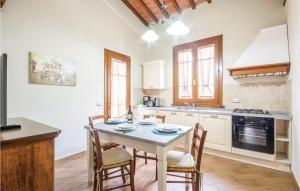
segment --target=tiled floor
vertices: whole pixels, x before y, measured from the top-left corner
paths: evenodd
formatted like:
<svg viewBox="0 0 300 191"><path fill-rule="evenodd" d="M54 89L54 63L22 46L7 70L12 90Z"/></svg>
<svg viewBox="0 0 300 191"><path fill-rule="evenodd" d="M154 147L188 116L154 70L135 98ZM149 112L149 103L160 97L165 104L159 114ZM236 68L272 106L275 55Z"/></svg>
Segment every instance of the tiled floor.
<svg viewBox="0 0 300 191"><path fill-rule="evenodd" d="M205 154L203 157L202 166L202 170L204 174L204 182L203 191L295 191L290 174L256 166L229 160ZM86 153L82 153L56 162L56 172L55 176L56 182L56 191L83 191L92 190L92 185L87 183L87 160ZM154 161L150 161L146 166L143 159L138 159L137 170L135 177L135 185L136 191L153 191L157 190L157 185L155 181L155 165ZM182 191L186 190L185 185L181 184L168 184L168 190L173 191ZM117 185L121 183L120 178L106 183L108 185L110 184ZM122 190L130 190L129 188L119 189Z"/></svg>

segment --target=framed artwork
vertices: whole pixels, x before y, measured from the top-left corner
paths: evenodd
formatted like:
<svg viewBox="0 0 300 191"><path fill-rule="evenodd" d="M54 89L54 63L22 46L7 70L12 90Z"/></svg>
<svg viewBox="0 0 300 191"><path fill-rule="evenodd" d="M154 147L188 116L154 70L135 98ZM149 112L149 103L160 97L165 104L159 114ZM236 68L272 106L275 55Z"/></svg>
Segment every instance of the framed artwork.
<svg viewBox="0 0 300 191"><path fill-rule="evenodd" d="M75 61L69 59L53 57L53 56L46 55L33 52L29 52L29 83L32 84L48 85L67 86L76 86L76 65Z"/></svg>

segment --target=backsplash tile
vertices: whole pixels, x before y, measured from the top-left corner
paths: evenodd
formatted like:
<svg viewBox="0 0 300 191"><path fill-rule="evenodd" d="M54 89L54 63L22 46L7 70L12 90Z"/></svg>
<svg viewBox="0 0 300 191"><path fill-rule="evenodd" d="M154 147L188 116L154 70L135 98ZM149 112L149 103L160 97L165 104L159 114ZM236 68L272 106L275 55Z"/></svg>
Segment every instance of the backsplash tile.
<svg viewBox="0 0 300 191"><path fill-rule="evenodd" d="M223 103L225 107L230 109L237 108L254 108L267 110L274 111L290 111L291 105L291 81L286 81L284 82L269 82L263 83L241 84L223 84ZM169 87L164 90L140 90L142 93L142 95L149 95L152 97L159 97L161 100L161 105L166 106L172 105L173 101L173 87ZM240 99L240 103L232 103L232 99ZM138 102L141 103L141 101Z"/></svg>

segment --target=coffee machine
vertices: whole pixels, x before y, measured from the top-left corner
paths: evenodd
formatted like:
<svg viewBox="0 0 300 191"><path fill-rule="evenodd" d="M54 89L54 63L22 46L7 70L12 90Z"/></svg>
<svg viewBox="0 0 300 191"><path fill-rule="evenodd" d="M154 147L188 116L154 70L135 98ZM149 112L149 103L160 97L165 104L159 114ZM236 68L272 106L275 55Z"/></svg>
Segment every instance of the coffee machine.
<svg viewBox="0 0 300 191"><path fill-rule="evenodd" d="M149 96L144 96L143 99L143 104L144 106L148 106L148 101L152 100L151 99L151 97Z"/></svg>
<svg viewBox="0 0 300 191"><path fill-rule="evenodd" d="M154 98L154 106L156 107L160 107L160 98Z"/></svg>

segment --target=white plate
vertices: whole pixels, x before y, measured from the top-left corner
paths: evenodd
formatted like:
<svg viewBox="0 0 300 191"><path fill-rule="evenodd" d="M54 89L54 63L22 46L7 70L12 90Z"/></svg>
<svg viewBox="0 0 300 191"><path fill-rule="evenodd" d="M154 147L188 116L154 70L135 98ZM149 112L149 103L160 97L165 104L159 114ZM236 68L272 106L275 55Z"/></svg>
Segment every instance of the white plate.
<svg viewBox="0 0 300 191"><path fill-rule="evenodd" d="M141 120L143 121L139 121L138 124L143 125L154 125L157 123L152 121L146 120Z"/></svg>
<svg viewBox="0 0 300 191"><path fill-rule="evenodd" d="M117 126L114 128L114 129L118 131L131 131L137 128L136 127L136 126L132 124L121 124Z"/></svg>
<svg viewBox="0 0 300 191"><path fill-rule="evenodd" d="M178 127L170 125L162 125L156 128L158 131L165 132L174 132L178 131Z"/></svg>
<svg viewBox="0 0 300 191"><path fill-rule="evenodd" d="M117 123L121 123L127 121L126 119L122 118L112 118L107 120L109 121L107 122L112 122L112 123L116 122Z"/></svg>

